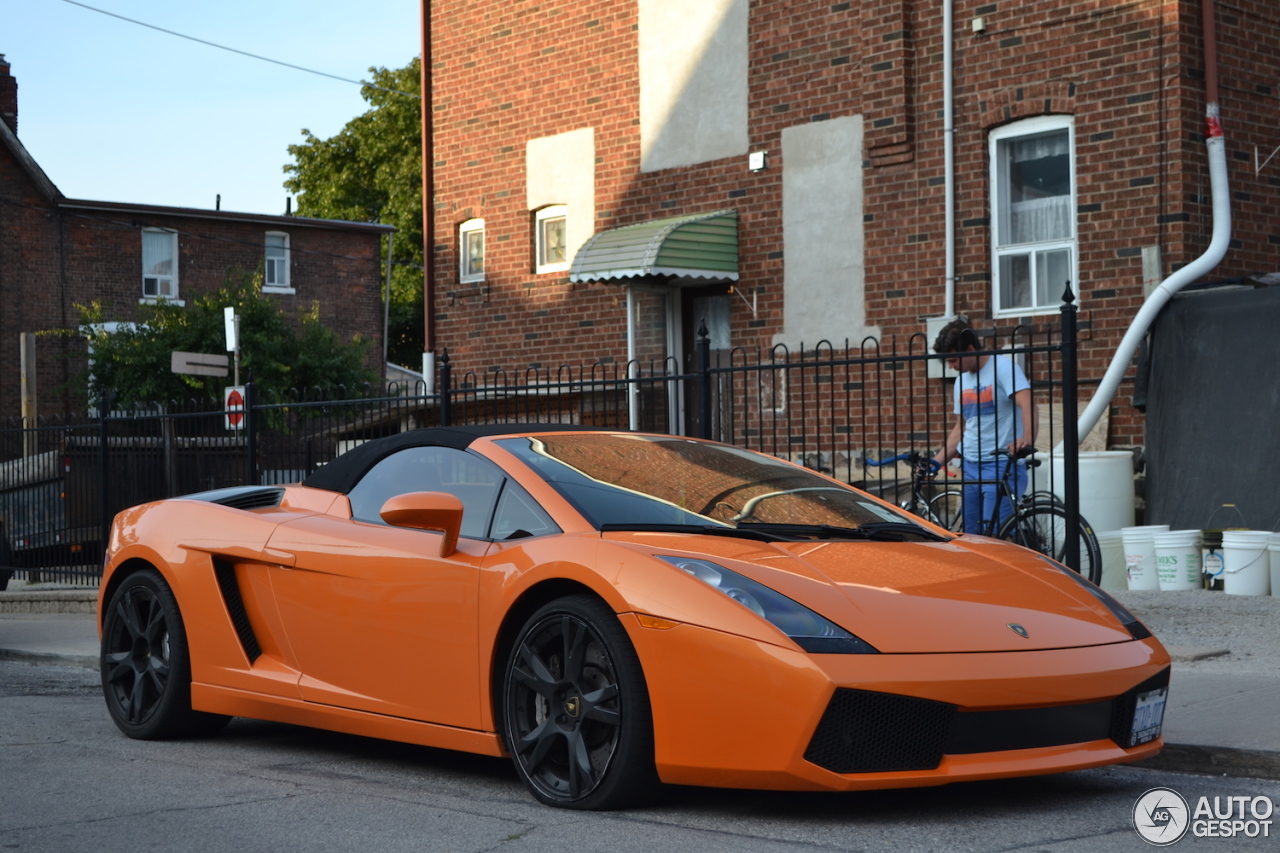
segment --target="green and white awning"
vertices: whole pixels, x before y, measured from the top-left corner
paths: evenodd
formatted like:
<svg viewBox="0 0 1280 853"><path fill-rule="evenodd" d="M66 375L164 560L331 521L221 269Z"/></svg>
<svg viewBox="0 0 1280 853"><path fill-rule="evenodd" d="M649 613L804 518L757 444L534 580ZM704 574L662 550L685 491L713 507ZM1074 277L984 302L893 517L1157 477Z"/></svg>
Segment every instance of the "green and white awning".
<svg viewBox="0 0 1280 853"><path fill-rule="evenodd" d="M569 270L572 282L613 281L645 277L661 277L673 279L675 284L723 283L738 281L738 219L736 210L723 210L715 212L673 217L645 222L596 233L578 251Z"/></svg>

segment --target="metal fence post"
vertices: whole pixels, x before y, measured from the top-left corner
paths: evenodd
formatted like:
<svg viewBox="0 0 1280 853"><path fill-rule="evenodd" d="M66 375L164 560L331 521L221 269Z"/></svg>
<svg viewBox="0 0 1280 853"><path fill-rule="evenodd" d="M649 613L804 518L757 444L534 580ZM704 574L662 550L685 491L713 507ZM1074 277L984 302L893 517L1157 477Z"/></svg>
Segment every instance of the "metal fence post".
<svg viewBox="0 0 1280 853"><path fill-rule="evenodd" d="M1063 477L1063 494L1066 511L1067 538L1064 557L1069 567L1078 572L1081 567L1080 542L1075 532L1080 528L1079 493L1078 377L1078 347L1077 308L1070 281L1064 290L1061 312L1062 340Z"/></svg>
<svg viewBox="0 0 1280 853"><path fill-rule="evenodd" d="M452 426L451 399L451 366L447 349L443 350L440 362L439 390L439 399L440 426Z"/></svg>
<svg viewBox="0 0 1280 853"><path fill-rule="evenodd" d="M697 381L699 429L698 437L709 440L713 433L711 421L712 415L712 392L710 374L710 342L704 318L700 323L695 344Z"/></svg>
<svg viewBox="0 0 1280 853"><path fill-rule="evenodd" d="M256 402L255 385L250 377L246 382L244 407L246 444L246 485L257 485L258 452L256 436L256 417L254 407Z"/></svg>
<svg viewBox="0 0 1280 853"><path fill-rule="evenodd" d="M109 506L109 475L108 471L109 455L108 449L109 441L109 430L108 426L112 402L110 394L104 394L100 400L99 443L99 490L101 541L104 555L108 545L112 516Z"/></svg>

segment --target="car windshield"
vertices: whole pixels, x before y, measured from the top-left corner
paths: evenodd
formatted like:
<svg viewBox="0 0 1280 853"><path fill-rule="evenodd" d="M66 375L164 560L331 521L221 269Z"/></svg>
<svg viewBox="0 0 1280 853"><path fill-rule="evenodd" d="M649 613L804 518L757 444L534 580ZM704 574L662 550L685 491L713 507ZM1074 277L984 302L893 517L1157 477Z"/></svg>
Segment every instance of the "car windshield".
<svg viewBox="0 0 1280 853"><path fill-rule="evenodd" d="M739 448L676 437L600 433L501 439L497 443L520 458L552 486L598 529L644 529L682 527L801 531L817 536L837 530L907 523L915 527L912 516L897 512L853 489L774 458Z"/></svg>

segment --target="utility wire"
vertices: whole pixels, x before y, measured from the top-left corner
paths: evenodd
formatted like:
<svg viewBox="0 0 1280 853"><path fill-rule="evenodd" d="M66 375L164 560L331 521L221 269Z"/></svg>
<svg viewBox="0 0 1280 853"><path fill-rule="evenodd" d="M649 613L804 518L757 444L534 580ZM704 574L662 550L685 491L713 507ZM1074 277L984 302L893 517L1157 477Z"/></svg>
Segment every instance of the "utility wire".
<svg viewBox="0 0 1280 853"><path fill-rule="evenodd" d="M241 50L163 28L88 5L77 0L63 0L71 4L115 18L198 43L289 68L345 82L368 87L378 90L414 98L421 100L421 95L383 87L367 81L355 80L300 66Z"/></svg>

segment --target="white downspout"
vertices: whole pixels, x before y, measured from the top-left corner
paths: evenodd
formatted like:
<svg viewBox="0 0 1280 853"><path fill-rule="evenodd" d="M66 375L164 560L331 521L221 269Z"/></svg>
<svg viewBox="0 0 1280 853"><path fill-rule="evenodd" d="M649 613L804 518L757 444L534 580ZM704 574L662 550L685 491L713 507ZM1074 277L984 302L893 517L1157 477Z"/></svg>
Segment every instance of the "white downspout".
<svg viewBox="0 0 1280 853"><path fill-rule="evenodd" d="M955 262L955 197L953 56L953 0L943 0L944 58L944 165L945 213L945 300L944 317L951 318L955 316L956 281Z"/></svg>
<svg viewBox="0 0 1280 853"><path fill-rule="evenodd" d="M1181 289L1214 269L1224 256L1230 243L1231 217L1224 138L1219 115L1216 50L1213 0L1202 0L1202 8L1205 44L1207 148L1214 222L1211 242L1205 253L1164 280L1147 298L1121 342L1099 387L1078 421L1078 434L1081 444L1106 410L1149 328L1165 304Z"/></svg>
<svg viewBox="0 0 1280 853"><path fill-rule="evenodd" d="M628 283L626 295L627 335L627 379L630 380L627 384L628 417L629 429L633 431L639 431L639 404L638 387L635 381L638 377L637 353L635 337L635 331L637 327L637 307L635 297L634 288Z"/></svg>

